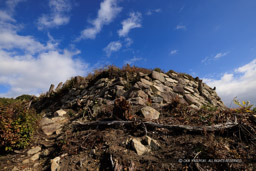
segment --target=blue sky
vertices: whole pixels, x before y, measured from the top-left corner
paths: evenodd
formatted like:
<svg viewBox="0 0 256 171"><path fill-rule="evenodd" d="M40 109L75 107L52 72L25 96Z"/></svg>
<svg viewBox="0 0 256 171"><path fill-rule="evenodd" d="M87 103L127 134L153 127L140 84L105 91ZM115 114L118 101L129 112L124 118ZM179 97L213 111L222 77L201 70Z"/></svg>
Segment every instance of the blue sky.
<svg viewBox="0 0 256 171"><path fill-rule="evenodd" d="M13 97L27 93L37 95L46 91L51 83L57 84L75 75L81 75L85 76L94 69L110 64L121 67L127 63L138 66L152 69L158 67L166 71L172 69L178 72L186 73L203 78L205 83L217 87L217 91L227 106L236 95L240 100L248 100L256 104L256 13L256 0L159 0L60 0L45 0L41 1L27 0L0 0L0 97Z"/></svg>

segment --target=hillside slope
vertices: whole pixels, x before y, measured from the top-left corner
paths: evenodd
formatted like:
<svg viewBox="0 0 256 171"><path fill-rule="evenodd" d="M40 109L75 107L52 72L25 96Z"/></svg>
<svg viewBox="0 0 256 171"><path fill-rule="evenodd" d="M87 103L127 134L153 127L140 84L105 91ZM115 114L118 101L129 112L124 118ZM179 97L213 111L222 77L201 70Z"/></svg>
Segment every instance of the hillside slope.
<svg viewBox="0 0 256 171"><path fill-rule="evenodd" d="M39 130L35 133L32 143L29 148L1 156L0 170L135 170L239 170L244 169L255 170L256 146L256 136L255 113L242 113L226 107L213 89L206 85L198 78L194 78L186 74L182 74L171 71L164 73L158 70L154 71L146 69L127 66L122 69L111 66L106 69L99 70L86 77L78 76L58 85L55 90L52 84L49 91L38 98L32 98L31 107L35 108L42 118L39 122Z"/></svg>

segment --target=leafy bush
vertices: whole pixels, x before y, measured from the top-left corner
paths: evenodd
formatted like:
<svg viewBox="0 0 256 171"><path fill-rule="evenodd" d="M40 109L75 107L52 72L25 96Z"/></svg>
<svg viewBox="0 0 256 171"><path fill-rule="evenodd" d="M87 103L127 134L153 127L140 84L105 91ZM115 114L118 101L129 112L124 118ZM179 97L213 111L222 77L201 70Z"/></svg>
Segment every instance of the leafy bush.
<svg viewBox="0 0 256 171"><path fill-rule="evenodd" d="M162 70L159 68L154 68L154 71L160 72L161 74Z"/></svg>
<svg viewBox="0 0 256 171"><path fill-rule="evenodd" d="M32 96L30 95L24 94L15 98L17 99L15 100L26 100L27 101L32 99Z"/></svg>
<svg viewBox="0 0 256 171"><path fill-rule="evenodd" d="M37 116L34 110L32 109L28 110L26 105L28 102L20 101L22 100L6 99L1 99L0 102L0 150L11 151L14 149L19 149L24 148L28 145L30 141L34 131L37 118Z"/></svg>
<svg viewBox="0 0 256 171"><path fill-rule="evenodd" d="M237 112L244 113L246 112L249 113L253 111L255 108L251 110L251 109L253 106L254 105L250 104L250 101L242 101L242 103L239 102L236 97L233 99L234 104L238 105L239 107L239 108L234 110Z"/></svg>

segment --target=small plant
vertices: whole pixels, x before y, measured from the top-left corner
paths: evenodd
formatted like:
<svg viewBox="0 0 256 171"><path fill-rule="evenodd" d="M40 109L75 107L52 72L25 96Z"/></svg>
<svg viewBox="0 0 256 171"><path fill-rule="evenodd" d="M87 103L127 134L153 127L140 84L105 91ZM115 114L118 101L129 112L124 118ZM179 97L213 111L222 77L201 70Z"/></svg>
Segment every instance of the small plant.
<svg viewBox="0 0 256 171"><path fill-rule="evenodd" d="M255 108L251 110L251 109L253 106L254 105L250 104L250 101L242 101L242 103L240 103L237 99L237 98L236 96L233 100L234 104L238 105L239 107L239 108L234 110L237 112L241 112L241 113L245 112L249 113L253 111L254 109L255 111Z"/></svg>
<svg viewBox="0 0 256 171"><path fill-rule="evenodd" d="M154 68L154 72L155 71L162 73L164 72L159 68Z"/></svg>
<svg viewBox="0 0 256 171"><path fill-rule="evenodd" d="M210 104L204 105L202 106L201 109L207 111L214 112L218 110L218 107L215 106L209 103Z"/></svg>

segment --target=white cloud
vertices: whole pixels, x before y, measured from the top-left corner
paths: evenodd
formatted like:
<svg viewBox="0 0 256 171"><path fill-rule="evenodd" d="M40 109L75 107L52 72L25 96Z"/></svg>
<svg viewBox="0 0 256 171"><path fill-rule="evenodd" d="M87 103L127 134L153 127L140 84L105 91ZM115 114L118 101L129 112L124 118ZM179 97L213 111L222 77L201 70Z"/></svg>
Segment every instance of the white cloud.
<svg viewBox="0 0 256 171"><path fill-rule="evenodd" d="M0 21L10 21L15 22L15 20L5 11L0 10Z"/></svg>
<svg viewBox="0 0 256 171"><path fill-rule="evenodd" d="M174 55L177 54L178 50L174 49L176 50L172 50L170 51L170 55Z"/></svg>
<svg viewBox="0 0 256 171"><path fill-rule="evenodd" d="M221 52L217 54L213 57L216 59L223 57L227 55L228 55L229 52L225 52L223 53Z"/></svg>
<svg viewBox="0 0 256 171"><path fill-rule="evenodd" d="M47 91L51 83L57 84L61 81L63 82L72 76L79 75L85 75L88 70L88 64L74 59L80 52L77 50L68 50L66 49L62 50L58 49L58 43L48 34L49 39L47 43L42 43L36 40L33 36L27 35L19 35L20 28L17 23L12 20L0 19L0 81L0 85L5 85L11 89L5 93L1 93L0 96L9 97L14 97L23 94L36 94ZM16 1L12 1L11 5L14 6ZM12 13L7 14L11 17Z"/></svg>
<svg viewBox="0 0 256 171"><path fill-rule="evenodd" d="M154 13L160 13L162 10L158 8L159 9L149 10L147 11L146 15L150 16L151 15Z"/></svg>
<svg viewBox="0 0 256 171"><path fill-rule="evenodd" d="M130 17L123 21L122 22L122 29L118 30L118 33L120 37L124 37L124 36L128 35L129 31L132 29L136 28L140 28L141 26L141 21L142 17L141 13L137 12L131 12L129 15Z"/></svg>
<svg viewBox="0 0 256 171"><path fill-rule="evenodd" d="M129 64L130 65L134 63L143 59L143 58L134 57L128 60L124 61L124 64Z"/></svg>
<svg viewBox="0 0 256 171"><path fill-rule="evenodd" d="M111 56L112 52L115 52L121 49L122 45L121 42L117 41L112 41L114 42L111 42L107 45L108 46L103 49L106 53L108 57Z"/></svg>
<svg viewBox="0 0 256 171"><path fill-rule="evenodd" d="M95 19L91 22L92 26L83 30L81 33L81 35L78 39L78 40L83 39L95 39L97 34L100 32L103 26L108 24L112 22L119 13L121 12L122 8L117 6L117 0L103 0L105 1L101 2L99 11L98 12L97 18Z"/></svg>
<svg viewBox="0 0 256 171"><path fill-rule="evenodd" d="M47 91L51 83L57 84L61 81L63 82L72 76L77 75L84 75L88 65L84 64L77 60L73 60L73 56L78 54L80 51L71 51L67 50L61 51L58 50L48 51L41 53L37 56L30 56L30 53L23 56L17 56L7 52L0 50L0 84L8 84L11 88L8 92L0 95L1 96L14 97L23 94L37 94L44 91Z"/></svg>
<svg viewBox="0 0 256 171"><path fill-rule="evenodd" d="M215 86L218 94L222 99L224 103L228 106L231 104L234 97L238 97L238 99L247 101L248 100L252 102L254 104L256 104L256 93L255 89L256 81L256 59L254 59L254 60L247 64L236 69L231 73L226 73L219 79L213 79L205 78L204 81L211 86Z"/></svg>
<svg viewBox="0 0 256 171"><path fill-rule="evenodd" d="M57 27L69 23L70 17L68 14L68 13L71 9L71 4L70 0L49 0L49 5L51 13L42 15L38 20L38 29L51 28Z"/></svg>
<svg viewBox="0 0 256 171"><path fill-rule="evenodd" d="M177 25L176 28L176 30L186 30L187 29L185 25Z"/></svg>
<svg viewBox="0 0 256 171"><path fill-rule="evenodd" d="M0 38L1 36L0 43L0 49L7 49L9 50L14 48L18 48L31 53L33 54L41 51L48 48L45 46L39 42L34 39L33 37L29 36L24 36L18 35L15 31L11 30L7 30L0 28Z"/></svg>

